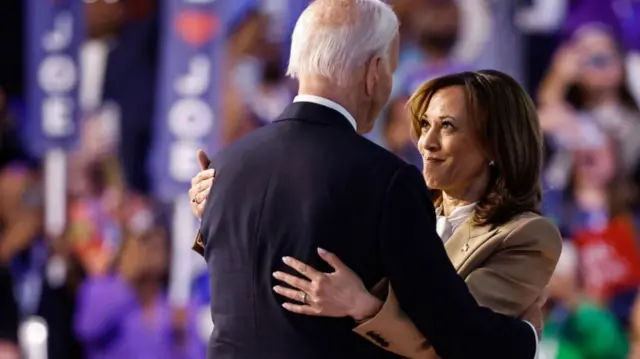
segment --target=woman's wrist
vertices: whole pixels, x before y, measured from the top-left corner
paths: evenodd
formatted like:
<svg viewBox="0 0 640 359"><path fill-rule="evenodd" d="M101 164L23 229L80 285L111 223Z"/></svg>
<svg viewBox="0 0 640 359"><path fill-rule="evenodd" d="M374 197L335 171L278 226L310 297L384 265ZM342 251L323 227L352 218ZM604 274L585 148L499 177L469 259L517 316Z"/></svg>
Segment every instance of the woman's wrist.
<svg viewBox="0 0 640 359"><path fill-rule="evenodd" d="M350 315L355 321L360 322L364 321L370 318L375 316L380 310L383 304L383 302L368 292L365 291L356 299L354 308Z"/></svg>

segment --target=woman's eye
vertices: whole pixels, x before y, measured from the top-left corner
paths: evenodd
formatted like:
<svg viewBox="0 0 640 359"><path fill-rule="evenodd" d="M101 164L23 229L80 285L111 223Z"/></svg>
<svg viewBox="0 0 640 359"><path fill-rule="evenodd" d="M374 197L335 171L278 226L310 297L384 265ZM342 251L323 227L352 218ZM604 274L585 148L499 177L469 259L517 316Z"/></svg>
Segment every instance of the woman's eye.
<svg viewBox="0 0 640 359"><path fill-rule="evenodd" d="M453 125L448 121L443 121L442 124L442 128L447 129L452 129L453 127Z"/></svg>
<svg viewBox="0 0 640 359"><path fill-rule="evenodd" d="M428 121L424 120L421 120L420 123L420 127L424 129L428 128L429 126L429 125Z"/></svg>

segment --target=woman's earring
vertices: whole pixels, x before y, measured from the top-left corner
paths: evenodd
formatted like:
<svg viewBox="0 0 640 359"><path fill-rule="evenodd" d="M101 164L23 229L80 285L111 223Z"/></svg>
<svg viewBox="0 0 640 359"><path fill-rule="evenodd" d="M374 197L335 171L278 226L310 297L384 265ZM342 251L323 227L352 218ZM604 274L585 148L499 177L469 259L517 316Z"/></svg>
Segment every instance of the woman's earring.
<svg viewBox="0 0 640 359"><path fill-rule="evenodd" d="M492 159L489 163L490 168L491 167L494 167L495 165L495 163Z"/></svg>

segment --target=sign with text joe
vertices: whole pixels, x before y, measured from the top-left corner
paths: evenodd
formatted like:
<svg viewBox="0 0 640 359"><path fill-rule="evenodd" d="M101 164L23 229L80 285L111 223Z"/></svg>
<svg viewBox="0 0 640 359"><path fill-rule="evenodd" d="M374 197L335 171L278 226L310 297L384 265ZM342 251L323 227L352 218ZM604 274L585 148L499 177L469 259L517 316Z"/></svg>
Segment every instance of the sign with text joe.
<svg viewBox="0 0 640 359"><path fill-rule="evenodd" d="M25 7L27 44L26 48L27 112L25 128L28 140L27 145L31 153L38 156L44 155L45 151L52 148L68 150L73 148L78 140L79 132L80 111L78 107L79 66L78 61L80 46L84 39L84 2L76 0L26 0Z"/></svg>
<svg viewBox="0 0 640 359"><path fill-rule="evenodd" d="M201 147L210 155L214 153L220 140L216 137L219 122L221 81L220 74L222 70L225 45L224 22L224 0L164 0L164 23L161 45L160 62L154 140L149 165L153 180L153 187L155 194L165 201L173 201L177 196L186 194L192 177L200 170L195 153Z"/></svg>

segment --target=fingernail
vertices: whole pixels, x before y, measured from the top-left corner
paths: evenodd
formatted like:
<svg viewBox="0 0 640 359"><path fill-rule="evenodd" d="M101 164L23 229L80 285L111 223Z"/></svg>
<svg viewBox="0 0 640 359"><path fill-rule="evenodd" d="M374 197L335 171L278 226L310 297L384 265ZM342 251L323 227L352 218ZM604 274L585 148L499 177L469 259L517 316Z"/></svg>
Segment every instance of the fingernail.
<svg viewBox="0 0 640 359"><path fill-rule="evenodd" d="M329 252L324 249L319 247L318 247L318 252L321 254L326 254Z"/></svg>
<svg viewBox="0 0 640 359"><path fill-rule="evenodd" d="M279 287L278 286L274 286L272 289L274 290L272 291L278 292L279 291Z"/></svg>
<svg viewBox="0 0 640 359"><path fill-rule="evenodd" d="M280 272L275 272L271 275L274 275L272 276L279 279L280 275L281 276Z"/></svg>
<svg viewBox="0 0 640 359"><path fill-rule="evenodd" d="M287 256L286 256L282 258L282 260L284 263L288 263L290 260L291 259Z"/></svg>
<svg viewBox="0 0 640 359"><path fill-rule="evenodd" d="M215 177L216 171L215 169L211 169L213 177L214 175Z"/></svg>

